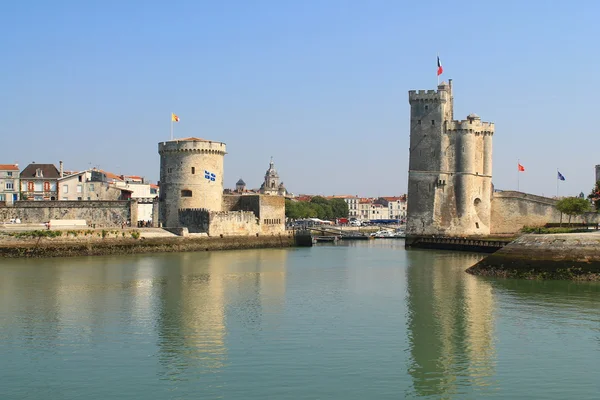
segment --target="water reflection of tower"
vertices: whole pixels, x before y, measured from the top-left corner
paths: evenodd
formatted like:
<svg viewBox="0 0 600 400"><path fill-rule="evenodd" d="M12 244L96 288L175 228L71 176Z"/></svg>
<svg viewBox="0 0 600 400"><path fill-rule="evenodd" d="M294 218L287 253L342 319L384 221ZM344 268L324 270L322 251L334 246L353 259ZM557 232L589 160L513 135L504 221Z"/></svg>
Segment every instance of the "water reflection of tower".
<svg viewBox="0 0 600 400"><path fill-rule="evenodd" d="M224 300L223 275L219 273L217 264L212 261L213 253L183 253L164 259L166 276L161 286L158 326L160 357L161 363L169 369L167 375L176 377L190 369L196 372L207 372L221 367L226 357L226 350L224 342L225 331L224 314Z"/></svg>
<svg viewBox="0 0 600 400"><path fill-rule="evenodd" d="M223 252L218 254L218 262L227 277L226 294L227 292L228 325L240 324L239 328L246 330L260 330L265 323L276 323L276 319L281 313L283 309L286 279L286 261L289 254L289 250L273 249L261 249L263 250L244 251L243 256L238 252Z"/></svg>
<svg viewBox="0 0 600 400"><path fill-rule="evenodd" d="M447 395L459 393L463 391L477 391L482 387L491 385L490 378L494 374L493 317L494 300L490 284L482 279L464 273L465 269L479 260L481 256L462 253L446 253L426 251L409 251L408 255L407 282L408 332L412 358L409 372L412 376L414 389L417 395Z"/></svg>
<svg viewBox="0 0 600 400"><path fill-rule="evenodd" d="M158 328L161 363L168 369L167 375L178 376L187 373L209 372L221 368L227 359L227 344L224 338L229 337L229 342L237 342L236 335L240 326L246 331L260 328L265 316L280 312L285 290L285 266L286 250L248 250L243 252L183 253L168 256L164 261L165 277L161 285Z"/></svg>

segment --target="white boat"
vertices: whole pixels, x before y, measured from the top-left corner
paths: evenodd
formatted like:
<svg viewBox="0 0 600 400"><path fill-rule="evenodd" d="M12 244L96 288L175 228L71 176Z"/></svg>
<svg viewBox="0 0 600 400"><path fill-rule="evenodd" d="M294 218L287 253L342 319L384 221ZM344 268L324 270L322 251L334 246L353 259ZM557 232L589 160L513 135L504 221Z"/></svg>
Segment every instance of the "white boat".
<svg viewBox="0 0 600 400"><path fill-rule="evenodd" d="M405 238L405 234L403 231L399 230L394 231L387 229L383 229L371 234L372 237L377 238Z"/></svg>

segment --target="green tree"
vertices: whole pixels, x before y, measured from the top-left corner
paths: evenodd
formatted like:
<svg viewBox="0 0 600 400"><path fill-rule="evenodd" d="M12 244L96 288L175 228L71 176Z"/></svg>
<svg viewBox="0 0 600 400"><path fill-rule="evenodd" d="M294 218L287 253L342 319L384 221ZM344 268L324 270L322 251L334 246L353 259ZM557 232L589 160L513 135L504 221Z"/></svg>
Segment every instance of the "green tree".
<svg viewBox="0 0 600 400"><path fill-rule="evenodd" d="M299 207L297 202L294 202L286 198L285 203L285 214L286 218L294 219L298 219L301 218L300 213Z"/></svg>
<svg viewBox="0 0 600 400"><path fill-rule="evenodd" d="M597 181L595 185L591 192L588 196L588 198L592 201L597 212L600 212L600 181Z"/></svg>
<svg viewBox="0 0 600 400"><path fill-rule="evenodd" d="M556 204L556 208L561 212L569 216L569 224L570 226L572 216L580 215L590 210L590 203L586 199L574 197L568 197L562 199Z"/></svg>
<svg viewBox="0 0 600 400"><path fill-rule="evenodd" d="M349 210L348 205L343 199L332 199L330 202L332 208L333 214L333 218L347 218L349 214Z"/></svg>

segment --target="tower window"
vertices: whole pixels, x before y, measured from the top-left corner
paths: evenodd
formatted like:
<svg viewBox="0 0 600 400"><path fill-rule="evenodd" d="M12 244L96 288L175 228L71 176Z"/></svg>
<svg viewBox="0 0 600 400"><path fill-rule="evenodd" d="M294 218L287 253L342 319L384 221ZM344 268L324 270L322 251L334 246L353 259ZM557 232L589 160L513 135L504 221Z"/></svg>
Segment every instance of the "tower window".
<svg viewBox="0 0 600 400"><path fill-rule="evenodd" d="M424 109L425 107L425 110L428 110L428 105L425 105Z"/></svg>
<svg viewBox="0 0 600 400"><path fill-rule="evenodd" d="M195 174L195 167L191 167L191 174Z"/></svg>
<svg viewBox="0 0 600 400"><path fill-rule="evenodd" d="M435 125L435 120L431 120L432 125Z"/></svg>
<svg viewBox="0 0 600 400"><path fill-rule="evenodd" d="M479 225L477 221L475 224L477 229L479 229Z"/></svg>
<svg viewBox="0 0 600 400"><path fill-rule="evenodd" d="M192 191L190 190L181 190L181 197L192 197Z"/></svg>
<svg viewBox="0 0 600 400"><path fill-rule="evenodd" d="M418 120L417 124L420 125L421 125L421 120Z"/></svg>

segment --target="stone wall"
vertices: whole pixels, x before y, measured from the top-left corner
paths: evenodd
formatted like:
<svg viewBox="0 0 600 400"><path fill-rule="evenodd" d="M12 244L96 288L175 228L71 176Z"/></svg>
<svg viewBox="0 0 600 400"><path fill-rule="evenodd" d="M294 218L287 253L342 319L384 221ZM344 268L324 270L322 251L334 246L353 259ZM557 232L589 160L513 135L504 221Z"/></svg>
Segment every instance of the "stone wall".
<svg viewBox="0 0 600 400"><path fill-rule="evenodd" d="M225 195L223 198L223 210L234 211L250 211L254 213L260 224L260 233L265 234L276 234L285 232L285 199L283 196L263 195Z"/></svg>
<svg viewBox="0 0 600 400"><path fill-rule="evenodd" d="M197 208L199 209L182 209L178 210L179 223L176 226L174 225L166 228L179 227L187 227L190 233L209 233L210 216L210 212L206 209Z"/></svg>
<svg viewBox="0 0 600 400"><path fill-rule="evenodd" d="M210 212L209 236L255 236L261 232L261 227L254 213L250 211L232 211L228 212Z"/></svg>
<svg viewBox="0 0 600 400"><path fill-rule="evenodd" d="M561 223L561 214L556 208L557 200L549 198L513 191L503 191L501 192L495 192L492 199L491 216L492 234L511 234L519 232L522 227L527 226L543 226L548 223ZM579 222L598 223L600 220L598 213L587 213L581 217L572 217L571 222ZM568 222L568 216L562 214L562 223Z"/></svg>
<svg viewBox="0 0 600 400"><path fill-rule="evenodd" d="M264 196L260 196L260 211L258 217L260 221L261 229L261 233L269 235L283 233L285 232L285 198L281 196L262 195Z"/></svg>
<svg viewBox="0 0 600 400"><path fill-rule="evenodd" d="M8 221L12 218L17 218L21 219L22 223L43 223L53 219L85 220L89 224L94 224L98 227L121 227L123 222L132 221L137 222L137 201L16 201L12 207L0 207L0 221Z"/></svg>

